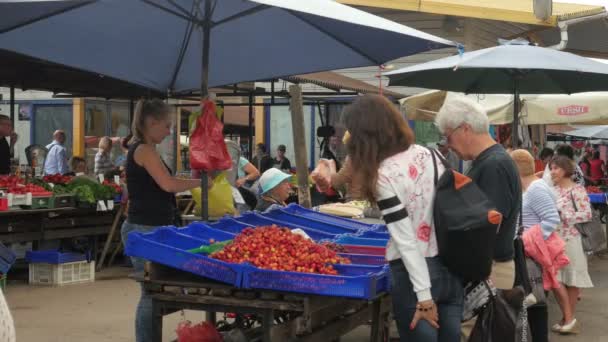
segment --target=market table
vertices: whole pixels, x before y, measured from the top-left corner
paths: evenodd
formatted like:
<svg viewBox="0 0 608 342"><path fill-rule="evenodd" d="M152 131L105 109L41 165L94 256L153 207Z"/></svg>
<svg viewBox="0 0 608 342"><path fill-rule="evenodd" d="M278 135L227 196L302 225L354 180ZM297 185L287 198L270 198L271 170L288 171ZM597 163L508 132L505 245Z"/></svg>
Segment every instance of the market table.
<svg viewBox="0 0 608 342"><path fill-rule="evenodd" d="M147 262L145 274L136 276L152 299L157 336L162 336L162 317L182 309L208 311L207 319L215 324L217 312L238 314L233 326L243 328L246 335L251 337L260 336L264 342L285 341L333 341L357 327L371 322L370 342L381 342L388 336L389 316L391 309L391 302L388 294L382 294L370 300L366 300L266 291L241 289L158 264ZM256 315L260 321L254 326L247 326L245 315Z"/></svg>
<svg viewBox="0 0 608 342"><path fill-rule="evenodd" d="M33 242L36 249L41 241L77 237L91 237L108 234L116 212L121 205L116 205L112 211L99 212L94 209L69 207L52 209L19 209L0 212L0 242L6 243L27 242Z"/></svg>

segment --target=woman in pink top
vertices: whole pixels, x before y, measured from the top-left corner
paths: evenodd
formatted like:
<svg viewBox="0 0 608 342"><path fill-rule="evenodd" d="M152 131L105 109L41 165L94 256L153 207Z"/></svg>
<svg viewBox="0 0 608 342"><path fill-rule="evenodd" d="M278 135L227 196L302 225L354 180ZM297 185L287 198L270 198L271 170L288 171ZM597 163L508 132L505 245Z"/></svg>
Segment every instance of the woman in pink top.
<svg viewBox="0 0 608 342"><path fill-rule="evenodd" d="M605 165L604 161L600 159L600 155L599 151L595 151L591 160L589 160L590 168L589 172L591 180L596 184L598 184L604 176L606 171Z"/></svg>
<svg viewBox="0 0 608 342"><path fill-rule="evenodd" d="M462 280L451 273L440 261L433 222L433 204L435 193L433 159L430 150L414 144L413 131L395 106L382 96L366 95L359 98L344 110L344 123L351 136L346 145L353 169L353 179L365 179L361 184L362 197L379 206L391 237L387 246L386 257L390 262L391 272L393 309L401 341L432 342L451 342L460 340L460 323L462 315L463 291ZM439 161L437 174L441 175L445 170Z"/></svg>
<svg viewBox="0 0 608 342"><path fill-rule="evenodd" d="M550 163L551 176L554 183L557 196L557 207L563 224L555 230L566 243L566 254L570 260L570 264L559 271L558 277L561 283L566 286L568 301L573 315L576 311L576 307L581 288L588 288L593 287L588 271L587 261L583 250L581 238L575 224L591 221L592 215L591 208L588 196L584 187L573 182L571 177L574 172L575 165L569 158L562 156L557 156ZM568 321L563 320L553 326L551 330L564 334L578 333L579 329L576 317Z"/></svg>

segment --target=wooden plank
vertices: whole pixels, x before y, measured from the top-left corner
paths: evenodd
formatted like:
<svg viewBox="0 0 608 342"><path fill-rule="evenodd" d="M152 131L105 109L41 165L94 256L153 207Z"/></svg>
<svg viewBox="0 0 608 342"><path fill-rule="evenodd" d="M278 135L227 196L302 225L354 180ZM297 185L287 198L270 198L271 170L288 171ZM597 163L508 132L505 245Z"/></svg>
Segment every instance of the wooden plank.
<svg viewBox="0 0 608 342"><path fill-rule="evenodd" d="M83 236L96 235L101 235L106 234L110 231L110 226L102 226L100 227L74 228L72 229L60 229L48 231L45 231L42 236L42 239L46 240L55 239L75 237Z"/></svg>
<svg viewBox="0 0 608 342"><path fill-rule="evenodd" d="M97 271L101 270L102 267L108 252L111 244L113 240L114 234L122 218L124 208L122 205L116 213L109 233L107 237L99 260L96 265Z"/></svg>
<svg viewBox="0 0 608 342"><path fill-rule="evenodd" d="M303 101L301 88L297 85L292 85L289 87L290 101L290 106L292 127L293 135L294 149L298 182L298 200L300 205L306 208L310 208L311 204L310 189L308 185L308 178L309 174L308 169L308 159L306 146L305 129L305 125L303 109Z"/></svg>
<svg viewBox="0 0 608 342"><path fill-rule="evenodd" d="M303 312L303 306L297 303L281 301L261 300L248 300L229 297L200 296L177 294L154 293L150 295L153 299L170 302L177 302L210 305L219 305L227 307L252 308L255 309L269 309L281 311L286 311Z"/></svg>
<svg viewBox="0 0 608 342"><path fill-rule="evenodd" d="M371 316L371 306L367 306L351 315L336 320L315 331L311 334L299 337L297 341L306 342L329 341L336 339L344 335L359 326L367 323Z"/></svg>

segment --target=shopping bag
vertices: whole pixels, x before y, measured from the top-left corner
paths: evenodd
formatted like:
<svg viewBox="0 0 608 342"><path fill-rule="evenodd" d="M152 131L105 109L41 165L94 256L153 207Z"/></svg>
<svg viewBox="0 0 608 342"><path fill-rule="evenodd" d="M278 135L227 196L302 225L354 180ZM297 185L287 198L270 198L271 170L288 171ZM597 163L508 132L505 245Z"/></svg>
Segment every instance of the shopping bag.
<svg viewBox="0 0 608 342"><path fill-rule="evenodd" d="M213 180L213 184L208 193L208 212L210 217L221 217L227 214L233 215L235 211L231 185L229 183L226 177L226 172L222 172ZM195 206L194 211L195 215L201 215L201 188L196 188L191 190L192 196L195 202Z"/></svg>
<svg viewBox="0 0 608 342"><path fill-rule="evenodd" d="M520 287L514 288L516 289L505 291L499 289L497 295L492 297L488 303L479 315L470 336L469 342L513 342L517 340L519 324L519 319L518 312L522 309L524 292Z"/></svg>
<svg viewBox="0 0 608 342"><path fill-rule="evenodd" d="M580 232L583 248L586 253L593 253L601 251L605 248L606 241L606 237L604 233L604 227L600 218L600 214L598 210L592 210L592 219L587 222L575 224L576 229ZM571 201L576 212L578 209L573 196L571 192Z"/></svg>
<svg viewBox="0 0 608 342"><path fill-rule="evenodd" d="M216 106L214 102L205 100L202 104L202 113L197 120L195 128L190 138L190 164L192 169L197 170L209 171L216 170L226 170L232 167L232 161L224 141L223 132L223 125L216 115Z"/></svg>
<svg viewBox="0 0 608 342"><path fill-rule="evenodd" d="M208 322L202 322L198 324L193 325L190 321L181 321L178 325L176 332L178 338L177 341L180 342L223 342L223 339L220 333L216 329L212 323Z"/></svg>

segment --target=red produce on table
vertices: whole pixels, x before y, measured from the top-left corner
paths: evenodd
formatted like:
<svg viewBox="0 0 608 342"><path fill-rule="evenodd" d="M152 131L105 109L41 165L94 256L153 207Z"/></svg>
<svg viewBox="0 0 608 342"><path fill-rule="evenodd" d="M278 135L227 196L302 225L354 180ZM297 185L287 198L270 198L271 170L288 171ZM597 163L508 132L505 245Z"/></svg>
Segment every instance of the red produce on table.
<svg viewBox="0 0 608 342"><path fill-rule="evenodd" d="M227 245L220 251L211 254L212 258L234 263L241 263L248 262L257 267L265 269L334 275L338 274L331 264L349 264L351 260L338 256L335 251L292 232L288 228L278 227L274 225L255 228L246 228L235 238L233 242Z"/></svg>

